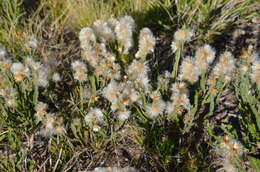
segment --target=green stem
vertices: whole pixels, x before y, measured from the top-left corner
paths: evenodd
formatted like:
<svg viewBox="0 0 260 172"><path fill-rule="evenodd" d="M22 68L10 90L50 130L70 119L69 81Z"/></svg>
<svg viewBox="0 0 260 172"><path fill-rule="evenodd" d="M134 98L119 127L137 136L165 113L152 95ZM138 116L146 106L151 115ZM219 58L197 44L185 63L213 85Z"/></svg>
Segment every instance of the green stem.
<svg viewBox="0 0 260 172"><path fill-rule="evenodd" d="M92 93L95 93L96 91L96 85L95 81L96 83L95 76L94 75L90 75L89 80L90 78L92 89Z"/></svg>
<svg viewBox="0 0 260 172"><path fill-rule="evenodd" d="M171 74L173 79L176 79L178 74L178 68L181 55L181 50L182 52L184 43L182 42L180 42L181 46L177 51L175 58L175 62L173 66L172 74Z"/></svg>
<svg viewBox="0 0 260 172"><path fill-rule="evenodd" d="M204 94L206 90L205 85L206 85L205 80L205 76L206 72L204 69L201 74L200 86L202 89L202 90Z"/></svg>
<svg viewBox="0 0 260 172"><path fill-rule="evenodd" d="M81 82L80 85L80 109L83 113L83 87Z"/></svg>
<svg viewBox="0 0 260 172"><path fill-rule="evenodd" d="M35 79L34 86L34 90L33 101L34 105L37 105L38 103L38 94L39 96L38 87L38 83L36 71L33 71L34 79Z"/></svg>

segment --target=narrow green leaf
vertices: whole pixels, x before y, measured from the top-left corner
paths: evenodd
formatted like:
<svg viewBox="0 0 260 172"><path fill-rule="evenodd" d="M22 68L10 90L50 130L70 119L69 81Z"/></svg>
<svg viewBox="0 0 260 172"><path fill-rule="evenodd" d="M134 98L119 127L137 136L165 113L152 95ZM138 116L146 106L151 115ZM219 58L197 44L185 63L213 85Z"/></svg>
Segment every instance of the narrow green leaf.
<svg viewBox="0 0 260 172"><path fill-rule="evenodd" d="M95 77L94 75L90 75L89 78L91 82L92 90L92 92L96 92L96 88Z"/></svg>
<svg viewBox="0 0 260 172"><path fill-rule="evenodd" d="M4 133L1 137L0 135L0 142L7 137L6 136Z"/></svg>

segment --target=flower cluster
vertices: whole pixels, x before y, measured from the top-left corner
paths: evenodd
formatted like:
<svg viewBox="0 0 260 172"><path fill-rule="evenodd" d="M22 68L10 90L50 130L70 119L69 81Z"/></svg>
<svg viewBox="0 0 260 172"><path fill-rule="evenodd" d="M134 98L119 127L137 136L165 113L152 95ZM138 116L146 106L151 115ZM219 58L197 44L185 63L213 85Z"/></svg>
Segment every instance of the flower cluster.
<svg viewBox="0 0 260 172"><path fill-rule="evenodd" d="M156 40L155 39L152 33L149 28L144 28L140 31L139 40L139 49L135 55L136 58L145 58L147 54L153 52Z"/></svg>
<svg viewBox="0 0 260 172"><path fill-rule="evenodd" d="M187 81L191 84L193 84L198 81L199 77L200 73L201 74L198 67L195 62L195 59L192 57L189 56L185 58L184 59L180 67L180 72L179 79L183 81Z"/></svg>
<svg viewBox="0 0 260 172"><path fill-rule="evenodd" d="M72 68L74 71L74 79L79 80L79 74L86 77L80 81L85 81L87 77L86 71L86 65L82 62L89 64L89 69L95 76L99 76L101 81L102 79L110 81L102 90L102 96L108 100L111 104L111 110L117 115L117 119L121 121L128 119L131 113L131 106L135 103L142 104L142 96L144 93L147 97L151 91L150 81L148 77L148 72L149 70L148 63L145 59L146 55L153 52L155 44L155 39L152 33L148 28L144 28L140 31L139 40L139 47L138 51L135 55L137 59L132 60L129 64L125 64L124 69L122 69L117 59L117 55L113 51L109 49L108 45L118 44L118 53L128 54L130 49L133 45L133 33L135 29L135 23L131 16L126 16L117 20L114 18L110 18L107 22L99 20L94 22L93 29L89 27L84 28L80 31L79 38L81 43L82 53L82 58L83 62L74 61L72 64ZM97 108L94 108L86 115L85 120L87 124L92 127L100 124L101 118L97 118L97 116L101 117L101 115L93 115L96 114L102 114L100 113L93 113L93 111L97 111ZM164 103L160 102L152 102L155 103L147 106L147 110L153 117L164 111ZM155 113L153 111L158 105L160 106L159 111ZM123 70L124 70L125 75L121 75Z"/></svg>
<svg viewBox="0 0 260 172"><path fill-rule="evenodd" d="M48 105L42 102L37 102L39 103L35 106L36 116L37 120L42 122L43 123L45 127L41 132L44 136L59 135L63 134L66 131L64 127L62 118L58 118L56 113L47 113Z"/></svg>
<svg viewBox="0 0 260 172"><path fill-rule="evenodd" d="M189 92L187 86L188 86L185 82L179 81L181 82L174 82L176 83L172 84L171 91L172 91L171 102L170 100L167 104L167 111L168 115L175 114L173 113L181 114L185 110L189 111L191 106L190 105L189 96Z"/></svg>
<svg viewBox="0 0 260 172"><path fill-rule="evenodd" d="M72 68L74 72L74 79L80 81L78 82L83 82L87 80L87 70L86 66L83 62L76 60L78 61L74 61L72 64Z"/></svg>
<svg viewBox="0 0 260 172"><path fill-rule="evenodd" d="M215 58L215 50L209 45L207 44L199 48L196 52L195 58L196 58L195 62L198 67L201 72L206 72L209 66L213 61Z"/></svg>
<svg viewBox="0 0 260 172"><path fill-rule="evenodd" d="M174 34L174 39L171 44L171 48L173 53L174 53L179 49L181 48L181 44L187 42L191 41L191 37L195 34L193 32L188 29L181 29L177 30Z"/></svg>
<svg viewBox="0 0 260 172"><path fill-rule="evenodd" d="M227 82L231 80L231 76L232 72L235 67L235 60L231 52L226 51L219 57L219 61L214 68L212 73L211 74L211 78L218 79L222 78L221 79Z"/></svg>
<svg viewBox="0 0 260 172"><path fill-rule="evenodd" d="M97 108L93 108L95 109L91 109L87 114L85 117L85 121L87 125L91 127L93 130L94 131L99 131L101 127L100 127L104 122L104 116L102 111L100 110L102 109Z"/></svg>
<svg viewBox="0 0 260 172"><path fill-rule="evenodd" d="M5 108L10 109L14 113L19 113L15 111L22 108L24 101L32 102L34 104L36 113L35 114L36 120L41 121L45 125L45 129L43 131L44 135L60 134L65 131L62 124L61 119L57 118L55 114L50 113L46 113L47 107L46 103L38 102L38 95L40 90L44 90L48 89L50 81L57 82L61 81L61 77L57 71L57 64L56 60L51 58L40 61L35 61L33 56L24 56L22 62L17 62L14 58L8 57L5 48L1 47L0 50L0 63L1 69L0 74L1 78L0 83L0 96L4 102ZM32 48L37 48L37 41L33 36L28 38L32 41L26 44ZM22 99L26 98L26 95L30 95L30 97L34 99L32 101L24 100ZM31 96L33 91L35 96Z"/></svg>
<svg viewBox="0 0 260 172"><path fill-rule="evenodd" d="M8 107L14 107L18 104L16 104L17 95L17 91L15 89L11 88L4 88L6 89L1 89L0 92L0 96L3 97L6 103L5 105Z"/></svg>
<svg viewBox="0 0 260 172"><path fill-rule="evenodd" d="M218 156L220 157L222 164L223 165L222 170L234 172L238 171L238 169L236 166L235 161L239 159L238 158L242 156L245 150L243 146L237 140L233 139L228 136L224 136L222 140L218 146L215 151Z"/></svg>

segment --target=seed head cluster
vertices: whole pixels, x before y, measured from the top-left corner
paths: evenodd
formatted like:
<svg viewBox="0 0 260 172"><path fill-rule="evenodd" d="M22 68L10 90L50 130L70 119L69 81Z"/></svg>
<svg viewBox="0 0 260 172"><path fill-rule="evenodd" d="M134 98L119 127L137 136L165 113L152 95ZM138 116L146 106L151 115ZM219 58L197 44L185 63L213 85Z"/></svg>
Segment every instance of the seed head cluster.
<svg viewBox="0 0 260 172"><path fill-rule="evenodd" d="M96 34L102 42L111 41L113 41L115 38L115 36L108 24L108 23L101 20L98 20L94 22L93 27L94 30Z"/></svg>
<svg viewBox="0 0 260 172"><path fill-rule="evenodd" d="M206 71L208 68L208 67L213 61L215 57L215 53L214 49L209 45L207 44L199 48L196 52L195 58L196 60L195 59L196 64L201 72L203 71L206 72Z"/></svg>
<svg viewBox="0 0 260 172"><path fill-rule="evenodd" d="M180 29L176 31L174 35L174 39L177 41L188 42L190 41L192 36L193 36L193 32L188 29Z"/></svg>
<svg viewBox="0 0 260 172"><path fill-rule="evenodd" d="M32 56L27 56L23 57L23 62L17 62L12 58L7 56L5 48L1 48L1 53L0 64L1 68L0 75L1 78L0 83L0 98L4 100L4 106L9 109L14 113L18 113L15 109L21 109L25 100L21 100L26 95L30 95L30 98L32 98L33 93L25 93L28 92L39 92L39 86L42 90L46 90L53 75L53 81L56 82L62 81L60 75L56 70L56 66L53 60L48 59L45 61L39 62L41 61L35 61ZM42 121L45 115L46 105L42 103L38 103L35 107L36 114L35 115L37 120ZM33 48L37 48L36 46Z"/></svg>
<svg viewBox="0 0 260 172"><path fill-rule="evenodd" d="M72 64L72 68L74 72L74 79L80 81L78 82L83 82L87 80L87 70L86 65L82 62L78 60L74 61Z"/></svg>
<svg viewBox="0 0 260 172"><path fill-rule="evenodd" d="M72 64L72 68L74 72L74 79L82 81L86 81L88 77L86 71L92 72L97 76L99 76L102 82L107 80L108 84L102 89L102 96L111 103L111 109L116 116L118 120L127 120L131 115L131 106L135 103L142 104L142 93L148 96L151 91L150 79L149 79L148 74L149 70L148 63L145 59L148 54L154 52L155 39L150 29L144 28L140 31L139 40L139 48L136 54L136 59L131 60L130 64L125 64L125 75L122 75L122 71L121 66L116 57L116 54L107 47L108 42L118 44L118 52L124 54L128 54L130 49L133 45L133 33L135 30L135 22L131 16L125 16L118 20L114 18L110 18L107 22L99 20L93 23L93 30L89 27L81 29L79 36L82 52L82 61L74 61ZM147 114L157 114L151 116L156 116L163 112L165 104L161 99L160 101L156 102L147 107L151 113ZM89 64L90 68L87 70L85 63ZM85 115L90 117L92 113ZM80 73L85 74L83 78ZM157 112L153 113L155 109Z"/></svg>
<svg viewBox="0 0 260 172"><path fill-rule="evenodd" d="M211 85L212 81L216 80L217 79L221 79L226 82L229 82L231 80L232 76L233 69L235 68L235 60L231 52L227 51L220 55L219 60L219 61L215 66L208 81L208 84Z"/></svg>
<svg viewBox="0 0 260 172"><path fill-rule="evenodd" d="M241 143L236 140L231 138L228 136L224 136L222 139L222 140L216 148L215 151L216 153L219 157L221 161L222 165L222 170L234 172L238 171L238 169L235 163L235 161L239 160L239 159L243 154L245 151L245 150Z"/></svg>
<svg viewBox="0 0 260 172"><path fill-rule="evenodd" d="M174 39L171 44L171 49L174 54L178 49L180 49L181 48L181 44L187 42L191 41L192 36L193 38L194 33L188 29L178 29L174 34Z"/></svg>
<svg viewBox="0 0 260 172"><path fill-rule="evenodd" d="M10 69L13 74L14 78L17 82L22 82L24 78L25 77L29 75L29 69L25 67L22 63L18 62L17 63L13 63Z"/></svg>
<svg viewBox="0 0 260 172"><path fill-rule="evenodd" d="M118 23L115 28L115 32L117 41L119 42L121 47L120 46L120 51L124 53L124 54L128 54L130 49L133 45L133 33L135 29L135 23L132 17L130 16L126 16L121 18L120 19Z"/></svg>
<svg viewBox="0 0 260 172"><path fill-rule="evenodd" d="M185 58L182 63L180 67L180 72L179 79L183 81L187 81L192 84L193 84L198 81L200 74L200 72L197 65L196 66L195 59L193 57L189 57L189 56Z"/></svg>
<svg viewBox="0 0 260 172"><path fill-rule="evenodd" d="M16 109L23 107L22 95L30 97L29 103L34 107L29 110L34 113L34 118L43 125L41 133L45 136L62 135L66 133L67 124L65 120L71 119L70 123L76 130L80 127L86 128L97 133L105 131L103 128L107 127L107 122L119 122L119 124L124 124L126 120L133 118L139 113L146 118L153 120L161 119L166 116L171 120L171 116L176 114L179 117L186 117L195 106L190 103L194 101L191 96L195 93L189 89L199 85L204 73L209 86L215 85L206 90L215 94L217 91L214 81L217 80L230 81L235 64L235 60L232 54L227 51L220 55L216 64L213 63L216 52L210 45L206 44L197 49L194 57L188 55L180 61L181 66L177 70L177 78L171 78L171 73L167 71L156 78L151 74L151 61L147 60L146 56L155 51L156 39L149 27L141 29L138 39L138 45L134 46L134 40L133 36L136 28L134 20L131 16L126 16L119 19L111 18L107 21L98 20L94 22L93 27L85 27L79 33L79 37L81 54L80 58L71 62L70 67L73 73L73 79L78 82L70 82L74 87L69 92L70 100L64 102L74 104L65 108L70 108L74 119L68 118L63 118L61 112L56 112L56 108L60 105L51 106L50 104L55 103L61 97L56 97L51 94L57 90L51 88L59 85L63 78L57 70L58 63L51 58L43 59L37 62L33 56L24 56L22 63L8 57L5 48L0 47L0 64L1 68L0 77L0 99L5 103L3 107L12 112ZM233 162L234 155L242 156L243 152L243 146L237 141L228 137L224 137L222 141L215 151L220 155L224 169L234 171L236 167ZM174 40L171 45L172 52L175 52L183 47L185 43L189 42L194 34L189 29L178 29L174 35ZM244 66L240 68L245 73L249 73L251 81L260 86L260 60L256 56L249 66ZM31 37L26 46L37 52L39 43ZM138 47L137 53L133 51L132 47ZM36 96L40 91L40 98L35 100ZM23 92L29 91L29 95ZM47 97L44 93L50 93ZM51 98L51 102L46 101ZM206 75L210 71L212 72Z"/></svg>
<svg viewBox="0 0 260 172"><path fill-rule="evenodd" d="M47 137L54 135L60 135L66 132L63 122L63 119L56 116L58 115L54 113L50 113L46 111L48 111L48 106L47 104L42 102L38 102L38 103L35 107L36 114L35 115L37 120L42 122L44 126L45 127L41 130L41 134Z"/></svg>
<svg viewBox="0 0 260 172"><path fill-rule="evenodd" d="M94 108L92 109L86 114L85 119L86 124L92 128L94 132L95 131L99 131L101 127L101 126L104 122L104 115L101 109L99 108Z"/></svg>
<svg viewBox="0 0 260 172"><path fill-rule="evenodd" d="M144 28L140 31L139 40L139 49L135 55L136 58L145 58L147 54L153 52L156 40L155 39L152 33L149 29L150 28Z"/></svg>

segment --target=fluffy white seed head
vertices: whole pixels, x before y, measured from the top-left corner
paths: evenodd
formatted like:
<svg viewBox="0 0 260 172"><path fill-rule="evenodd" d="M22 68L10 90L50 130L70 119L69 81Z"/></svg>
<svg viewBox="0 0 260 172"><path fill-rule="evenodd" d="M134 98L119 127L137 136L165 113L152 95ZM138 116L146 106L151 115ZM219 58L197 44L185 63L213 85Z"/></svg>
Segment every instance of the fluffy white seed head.
<svg viewBox="0 0 260 172"><path fill-rule="evenodd" d="M118 118L120 121L124 121L128 119L130 117L131 111L127 110L122 110L124 111L118 111Z"/></svg>
<svg viewBox="0 0 260 172"><path fill-rule="evenodd" d="M181 70L180 70L181 72L179 78L180 76L180 80L185 80L192 84L193 84L198 81L200 73L200 72L192 57L186 57L183 61L181 66Z"/></svg>
<svg viewBox="0 0 260 172"><path fill-rule="evenodd" d="M83 56L81 56L84 61L86 61L93 67L97 66L97 63L98 65L100 59L98 55L97 55L95 50L94 50L92 46L86 47L88 46L86 46L83 48L82 55ZM84 44L86 45L88 44Z"/></svg>
<svg viewBox="0 0 260 172"><path fill-rule="evenodd" d="M105 22L101 20L96 20L93 25L94 30L99 39L103 42L109 41L113 41L114 39L114 34L110 27L108 26L107 22Z"/></svg>
<svg viewBox="0 0 260 172"><path fill-rule="evenodd" d="M126 92L124 89L123 93L119 94L118 100L120 103L121 104L124 106L129 106L131 102L131 100L129 96L129 94L127 94L128 89Z"/></svg>
<svg viewBox="0 0 260 172"><path fill-rule="evenodd" d="M205 73L208 68L208 65L212 63L215 57L215 50L209 45L207 44L199 48L196 52L195 59L196 57L196 63L200 70L201 71L205 71Z"/></svg>
<svg viewBox="0 0 260 172"><path fill-rule="evenodd" d="M7 88L9 89L5 90L6 92L4 96L2 95L4 97L5 101L7 107L14 107L18 104L16 102L17 94L18 94L16 90L12 88Z"/></svg>
<svg viewBox="0 0 260 172"><path fill-rule="evenodd" d="M106 59L111 63L115 62L116 58L113 54L109 53L106 54Z"/></svg>
<svg viewBox="0 0 260 172"><path fill-rule="evenodd" d="M176 82L172 84L171 90L173 94L187 94L188 96L189 91L187 87L188 87L186 83L184 82Z"/></svg>
<svg viewBox="0 0 260 172"><path fill-rule="evenodd" d="M112 103L116 103L118 98L118 94L120 93L120 89L119 85L116 81L112 80L103 90L103 96Z"/></svg>
<svg viewBox="0 0 260 172"><path fill-rule="evenodd" d="M45 120L46 118L46 123L45 126L46 124L46 129L53 130L54 130L55 124L55 114L51 113L47 113L46 116Z"/></svg>
<svg viewBox="0 0 260 172"><path fill-rule="evenodd" d="M146 28L141 29L139 36L139 40L144 37L144 36L149 35L153 36L153 34L151 30L149 28L145 27Z"/></svg>
<svg viewBox="0 0 260 172"><path fill-rule="evenodd" d="M44 102L40 102L36 105L35 109L36 113L36 116L37 120L42 121L42 120L45 116L47 108L48 108L47 104L43 103Z"/></svg>
<svg viewBox="0 0 260 172"><path fill-rule="evenodd" d="M139 42L139 47L138 51L135 55L136 58L145 58L148 53L150 53L154 51L154 48L156 41L152 34L147 34L142 37L140 37Z"/></svg>
<svg viewBox="0 0 260 172"><path fill-rule="evenodd" d="M34 78L35 80L35 82L37 82L39 86L46 87L48 85L49 81L49 74L44 67L41 67L37 72L36 78Z"/></svg>
<svg viewBox="0 0 260 172"><path fill-rule="evenodd" d="M234 56L230 53L232 52L227 51L225 52L220 56L220 60L219 62L221 65L222 69L224 72L225 73L231 73L235 67L235 61Z"/></svg>
<svg viewBox="0 0 260 172"><path fill-rule="evenodd" d="M38 71L42 68L44 68L44 66L39 62L32 62L30 66L34 71Z"/></svg>
<svg viewBox="0 0 260 172"><path fill-rule="evenodd" d="M113 112L117 112L115 111L120 110L121 104L117 101L118 102L113 102L111 105L111 109Z"/></svg>
<svg viewBox="0 0 260 172"><path fill-rule="evenodd" d="M85 119L86 124L92 127L95 124L103 124L104 122L104 116L102 110L98 108L94 108L90 110L86 115L84 119Z"/></svg>
<svg viewBox="0 0 260 172"><path fill-rule="evenodd" d="M84 50L90 51L93 50L93 46L91 42L87 40L82 40L80 43L80 47Z"/></svg>
<svg viewBox="0 0 260 172"><path fill-rule="evenodd" d="M177 41L189 42L190 41L192 36L193 36L193 32L187 29L180 29L176 31L174 35L174 39Z"/></svg>
<svg viewBox="0 0 260 172"><path fill-rule="evenodd" d="M187 94L173 94L171 98L171 99L173 102L173 106L176 107L182 107L187 110L191 109L190 108L190 102Z"/></svg>
<svg viewBox="0 0 260 172"><path fill-rule="evenodd" d="M220 59L219 61L213 69L213 70L210 77L213 81L215 77L216 78L220 78L224 80L225 81L229 81L231 77L232 72L235 67L235 60L233 56L230 52L226 51L219 57Z"/></svg>
<svg viewBox="0 0 260 172"><path fill-rule="evenodd" d="M223 170L226 172L239 172L238 168L236 166L232 161L231 159L223 159L223 167L220 169Z"/></svg>
<svg viewBox="0 0 260 172"><path fill-rule="evenodd" d="M119 21L112 17L110 19L109 18L107 22L108 24L108 25L111 29L114 33L115 31L116 26L119 24Z"/></svg>
<svg viewBox="0 0 260 172"><path fill-rule="evenodd" d="M119 80L121 78L121 74L120 69L121 69L119 64L113 63L111 66L111 68L107 74L107 77L111 79L114 79Z"/></svg>
<svg viewBox="0 0 260 172"><path fill-rule="evenodd" d="M54 82L60 82L61 81L61 77L59 73L55 72L54 74L53 72L52 79Z"/></svg>
<svg viewBox="0 0 260 172"><path fill-rule="evenodd" d="M9 107L14 107L18 104L16 104L16 99L11 97L7 97L9 98L5 98L6 106Z"/></svg>
<svg viewBox="0 0 260 172"><path fill-rule="evenodd" d="M66 131L66 130L63 124L59 124L61 125L56 125L54 129L54 134L57 135L61 135L67 132Z"/></svg>
<svg viewBox="0 0 260 172"><path fill-rule="evenodd" d="M15 79L17 82L21 82L25 76L28 76L30 72L28 71L30 70L21 63L19 62L16 63L13 63L11 67L11 69L10 69L13 74Z"/></svg>
<svg viewBox="0 0 260 172"><path fill-rule="evenodd" d="M133 38L132 38L134 27L135 29L135 24L133 18L129 16L125 16L124 18L123 16L117 24L115 28L115 30L116 38L122 47L119 48L119 51L125 53L123 54L128 54L130 49L133 45ZM124 48L124 52L123 50Z"/></svg>
<svg viewBox="0 0 260 172"><path fill-rule="evenodd" d="M78 60L74 61L72 64L72 68L74 71L74 79L78 80L79 82L83 82L87 80L87 70L86 65L82 62Z"/></svg>
<svg viewBox="0 0 260 172"><path fill-rule="evenodd" d="M79 39L81 42L84 41L92 41L94 44L96 41L96 37L94 32L91 28L87 27L86 27L82 29L81 30L79 34Z"/></svg>
<svg viewBox="0 0 260 172"><path fill-rule="evenodd" d="M120 23L124 23L128 25L129 25L131 30L134 31L135 27L135 23L134 19L130 16L123 16L125 17L121 17L119 21Z"/></svg>
<svg viewBox="0 0 260 172"><path fill-rule="evenodd" d="M25 72L25 68L23 64L19 62L17 63L13 63L11 67L11 72L15 75L24 74Z"/></svg>
<svg viewBox="0 0 260 172"><path fill-rule="evenodd" d="M130 66L129 66L127 70L127 74L128 74L130 79L134 80L143 75L147 75L148 69L149 69L146 62L141 62L137 60L133 60L133 61Z"/></svg>
<svg viewBox="0 0 260 172"><path fill-rule="evenodd" d="M170 101L166 103L166 113L169 115L171 115L177 112L176 106L175 105L173 101Z"/></svg>
<svg viewBox="0 0 260 172"><path fill-rule="evenodd" d="M122 42L123 42L128 39L132 39L132 28L130 24L126 23L119 22L116 26L115 29L116 37L118 41L122 44Z"/></svg>
<svg viewBox="0 0 260 172"><path fill-rule="evenodd" d="M101 56L106 56L107 54L106 45L103 43L98 43L93 46L93 50L94 50L96 55Z"/></svg>
<svg viewBox="0 0 260 172"><path fill-rule="evenodd" d="M147 106L147 113L151 118L155 118L159 116L158 115L163 113L165 108L165 102L162 100L158 100L157 102L151 103L151 104Z"/></svg>
<svg viewBox="0 0 260 172"><path fill-rule="evenodd" d="M137 77L135 81L133 81L134 85L135 88L140 91L144 91L146 94L150 93L151 85L150 86L150 81L147 75L139 75L138 78Z"/></svg>
<svg viewBox="0 0 260 172"><path fill-rule="evenodd" d="M130 98L132 102L133 104L133 102L137 102L141 97L140 93L136 91L136 90L132 88L130 91Z"/></svg>

